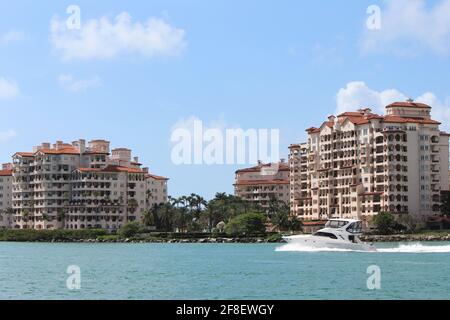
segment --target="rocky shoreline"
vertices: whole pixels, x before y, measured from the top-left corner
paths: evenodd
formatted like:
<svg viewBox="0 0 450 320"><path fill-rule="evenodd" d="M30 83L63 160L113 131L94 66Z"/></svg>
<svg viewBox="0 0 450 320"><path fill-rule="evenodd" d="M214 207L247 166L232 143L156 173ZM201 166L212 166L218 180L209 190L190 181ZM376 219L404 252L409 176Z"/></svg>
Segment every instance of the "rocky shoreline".
<svg viewBox="0 0 450 320"><path fill-rule="evenodd" d="M50 240L38 239L27 241L23 241L17 240L17 242L36 242L59 243L161 243L161 244L165 243L169 244L173 243L186 244L225 244L240 243L253 244L276 243L287 243L282 239L270 239L257 237L253 238L224 238L220 237L214 238L191 238L187 239L179 238L175 239L167 238L145 238L141 239L137 238L101 238L85 239L54 239ZM362 241L371 243L382 242L416 242L439 241L450 241L450 234L435 235L423 234L400 234L395 235L365 235L361 237ZM8 240L13 242L15 240Z"/></svg>
<svg viewBox="0 0 450 320"><path fill-rule="evenodd" d="M208 243L213 244L218 243L222 244L233 243L261 244L264 243L285 243L285 240L271 240L260 238L214 238L192 239L133 239L128 238L124 239L63 239L65 240L58 239L50 241L52 243L168 243L193 244L195 243L204 244ZM40 241L33 241L36 242L42 242Z"/></svg>
<svg viewBox="0 0 450 320"><path fill-rule="evenodd" d="M435 241L450 241L450 234L435 235L419 234L402 234L400 235L365 235L361 237L361 240L365 242L414 242Z"/></svg>

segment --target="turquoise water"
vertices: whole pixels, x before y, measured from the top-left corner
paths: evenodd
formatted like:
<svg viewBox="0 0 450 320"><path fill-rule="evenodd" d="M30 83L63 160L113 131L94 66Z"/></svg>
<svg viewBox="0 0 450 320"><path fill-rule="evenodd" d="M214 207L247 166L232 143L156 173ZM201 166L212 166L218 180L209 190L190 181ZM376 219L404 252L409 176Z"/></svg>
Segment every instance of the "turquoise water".
<svg viewBox="0 0 450 320"><path fill-rule="evenodd" d="M350 252L317 252L276 244L51 244L29 243L0 243L0 299L450 299L450 244L446 243L403 245L399 249L399 244L377 244L384 252L374 253ZM66 288L67 270L68 265L78 265L81 271L81 290L73 291ZM381 270L381 289L372 291L367 288L367 267L377 265Z"/></svg>

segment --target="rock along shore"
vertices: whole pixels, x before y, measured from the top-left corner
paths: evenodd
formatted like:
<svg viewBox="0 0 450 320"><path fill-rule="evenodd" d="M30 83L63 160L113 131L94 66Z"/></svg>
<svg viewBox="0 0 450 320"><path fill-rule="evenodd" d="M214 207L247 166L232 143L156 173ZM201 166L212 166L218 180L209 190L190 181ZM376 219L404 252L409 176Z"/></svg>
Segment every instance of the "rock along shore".
<svg viewBox="0 0 450 320"><path fill-rule="evenodd" d="M285 243L284 239L275 241L261 238L214 238L192 239L132 239L126 238L128 239L75 239L53 240L49 242L56 243L187 243L226 243L252 243L256 244L267 243Z"/></svg>
<svg viewBox="0 0 450 320"><path fill-rule="evenodd" d="M361 240L365 242L413 242L434 241L450 241L450 234L435 235L419 234L403 234L401 235L365 235L361 237Z"/></svg>
<svg viewBox="0 0 450 320"><path fill-rule="evenodd" d="M276 243L287 243L282 239L270 239L257 237L241 238L226 238L222 237L212 238L191 238L187 239L179 238L141 238L101 238L85 239L74 239L68 238L47 240L49 239L44 239L22 240L16 239L2 240L4 241L21 242L76 243L167 243L194 244L192 243L205 244L209 243L212 244L242 243L253 244ZM396 235L365 235L361 236L361 240L365 242L414 242L437 241L450 241L450 234L435 235L423 234L398 234Z"/></svg>

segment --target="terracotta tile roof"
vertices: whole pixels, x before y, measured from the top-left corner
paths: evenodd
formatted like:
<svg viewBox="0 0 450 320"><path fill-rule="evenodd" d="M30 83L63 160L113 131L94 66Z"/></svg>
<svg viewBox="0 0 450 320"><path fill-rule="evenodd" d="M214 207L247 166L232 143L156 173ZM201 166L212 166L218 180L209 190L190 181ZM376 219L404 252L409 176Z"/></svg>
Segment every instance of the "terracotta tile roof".
<svg viewBox="0 0 450 320"><path fill-rule="evenodd" d="M320 127L321 128L324 126L326 126L330 128L333 128L334 126L334 122L332 121L326 121L325 123L324 121Z"/></svg>
<svg viewBox="0 0 450 320"><path fill-rule="evenodd" d="M88 151L84 152L84 154L88 155L92 154L95 155L107 155L111 154L109 152L99 151Z"/></svg>
<svg viewBox="0 0 450 320"><path fill-rule="evenodd" d="M30 152L18 152L13 155L18 155L24 157L33 157L34 155L34 153Z"/></svg>
<svg viewBox="0 0 450 320"><path fill-rule="evenodd" d="M35 152L38 153L40 152L46 154L60 155L65 154L72 155L76 155L80 154L79 150L75 148L71 147L65 147L67 148L57 149L41 149Z"/></svg>
<svg viewBox="0 0 450 320"><path fill-rule="evenodd" d="M359 112L345 112L343 113L338 115L338 117L362 117L363 115L363 113Z"/></svg>
<svg viewBox="0 0 450 320"><path fill-rule="evenodd" d="M346 120L356 125L368 124L372 120L379 120L386 123L409 123L430 124L434 124L438 125L442 123L437 121L423 117L404 117L396 115L390 115L382 116L377 114L371 113L366 113L363 111L358 111L354 112L345 112L338 115L339 124L343 124ZM399 107L404 107L425 108L427 109L432 107L425 104L412 102L396 102L386 107L386 108ZM321 129L314 127L312 127L305 130L309 133L317 133L321 131ZM333 127L333 121L327 121L322 124L321 128L325 125L329 127Z"/></svg>
<svg viewBox="0 0 450 320"><path fill-rule="evenodd" d="M80 153L78 149L73 147L63 147L65 148L57 149L42 149L38 150L35 152L18 152L14 155L19 155L25 157L32 157L36 154L40 152L45 154L60 155L66 154L67 155L79 155ZM83 154L103 154L108 155L109 153L108 152L96 151L87 151Z"/></svg>
<svg viewBox="0 0 450 320"><path fill-rule="evenodd" d="M164 177L151 174L147 174L146 177L147 178L152 178L156 180L166 180L166 181L170 179L165 177Z"/></svg>
<svg viewBox="0 0 450 320"><path fill-rule="evenodd" d="M305 226L323 226L325 225L327 221L304 221L301 223Z"/></svg>
<svg viewBox="0 0 450 320"><path fill-rule="evenodd" d="M434 124L438 125L442 123L439 122L431 119L422 118L418 117L411 118L413 117L408 117L408 118L396 116L389 115L384 117L384 122L391 123L410 123L429 124Z"/></svg>
<svg viewBox="0 0 450 320"><path fill-rule="evenodd" d="M131 168L127 167L110 165L111 166L108 166L104 169L102 169L106 172L119 172L136 173L146 173L142 170L137 168Z"/></svg>
<svg viewBox="0 0 450 320"><path fill-rule="evenodd" d="M238 186L242 186L261 185L287 185L290 183L289 180L283 179L261 179L259 180L240 180L238 181L233 185Z"/></svg>
<svg viewBox="0 0 450 320"><path fill-rule="evenodd" d="M0 170L0 176L12 176L12 170Z"/></svg>
<svg viewBox="0 0 450 320"><path fill-rule="evenodd" d="M270 168L271 166L271 164L262 164L264 165L260 165L248 168L241 169L236 171L236 175L237 173L254 172L260 172L262 168ZM289 165L286 163L279 163L279 171L290 171Z"/></svg>
<svg viewBox="0 0 450 320"><path fill-rule="evenodd" d="M353 123L358 125L365 124L369 123L369 119L368 119L364 117L358 117L350 116L352 117L347 117L343 119L342 123L346 121L347 120Z"/></svg>
<svg viewBox="0 0 450 320"><path fill-rule="evenodd" d="M320 129L315 127L312 127L305 130L305 131L309 133L316 133L320 132Z"/></svg>
<svg viewBox="0 0 450 320"><path fill-rule="evenodd" d="M409 102L395 102L387 106L386 107L386 108L399 107L404 107L419 108L423 108L430 109L432 108L428 105L423 103Z"/></svg>
<svg viewBox="0 0 450 320"><path fill-rule="evenodd" d="M77 168L78 171L83 172L102 172L102 169L96 168Z"/></svg>

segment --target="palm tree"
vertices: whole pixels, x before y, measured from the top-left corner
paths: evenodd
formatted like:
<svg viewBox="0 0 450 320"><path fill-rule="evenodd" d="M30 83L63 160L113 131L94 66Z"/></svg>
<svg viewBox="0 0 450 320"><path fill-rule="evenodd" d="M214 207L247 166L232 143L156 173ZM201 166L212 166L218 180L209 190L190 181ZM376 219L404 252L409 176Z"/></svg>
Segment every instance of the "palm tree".
<svg viewBox="0 0 450 320"><path fill-rule="evenodd" d="M153 213L151 210L146 209L146 210L143 211L142 217L142 221L145 226L153 226L155 225L155 221Z"/></svg>
<svg viewBox="0 0 450 320"><path fill-rule="evenodd" d="M226 193L224 192L219 192L221 193L216 193L215 198L217 200L222 200L224 201L228 199L228 197Z"/></svg>
<svg viewBox="0 0 450 320"><path fill-rule="evenodd" d="M152 219L154 224L155 224L156 229L161 229L161 224L159 214L160 209L161 211L162 204L155 204L150 208L149 213L152 215L153 219Z"/></svg>
<svg viewBox="0 0 450 320"><path fill-rule="evenodd" d="M22 217L24 221L26 224L25 223L26 228L28 228L28 224L30 215L29 211L26 208L23 212L22 210Z"/></svg>
<svg viewBox="0 0 450 320"><path fill-rule="evenodd" d="M199 219L203 210L204 210L207 205L207 203L205 199L199 195L195 194L191 194L190 199L190 205L194 212L194 217L197 219Z"/></svg>
<svg viewBox="0 0 450 320"><path fill-rule="evenodd" d="M151 199L153 195L151 191L152 190L146 190L146 204L148 205L150 203L150 199Z"/></svg>
<svg viewBox="0 0 450 320"><path fill-rule="evenodd" d="M57 218L59 222L60 220L62 229L66 228L65 227L65 224L66 214L64 209L60 208L57 211Z"/></svg>
<svg viewBox="0 0 450 320"><path fill-rule="evenodd" d="M159 209L159 217L161 225L161 228L166 231L172 231L173 227L173 209L171 205L169 204L162 204Z"/></svg>
<svg viewBox="0 0 450 320"><path fill-rule="evenodd" d="M7 218L7 226L8 228L11 224L11 217L14 213L14 210L11 208L7 208L4 210L4 214Z"/></svg>

